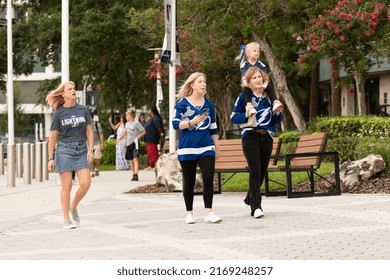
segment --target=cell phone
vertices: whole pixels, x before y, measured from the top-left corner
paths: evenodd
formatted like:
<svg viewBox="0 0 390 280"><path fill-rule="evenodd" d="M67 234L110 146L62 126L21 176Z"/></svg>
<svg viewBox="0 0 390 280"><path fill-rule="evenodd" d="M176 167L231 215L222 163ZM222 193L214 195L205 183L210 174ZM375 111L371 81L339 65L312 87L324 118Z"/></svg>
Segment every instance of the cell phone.
<svg viewBox="0 0 390 280"><path fill-rule="evenodd" d="M204 108L202 112L202 116L203 115L207 116L209 111L209 108Z"/></svg>

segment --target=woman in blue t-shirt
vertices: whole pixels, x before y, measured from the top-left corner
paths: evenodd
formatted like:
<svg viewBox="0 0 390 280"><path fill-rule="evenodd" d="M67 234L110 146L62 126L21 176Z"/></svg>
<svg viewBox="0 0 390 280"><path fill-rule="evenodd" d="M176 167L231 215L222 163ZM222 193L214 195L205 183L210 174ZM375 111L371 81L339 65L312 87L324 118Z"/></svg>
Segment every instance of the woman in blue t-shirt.
<svg viewBox="0 0 390 280"><path fill-rule="evenodd" d="M193 215L193 209L194 189L196 177L196 170L198 164L201 171L203 182L203 197L205 209L204 221L214 223L222 221L223 220L212 212L213 190L213 182L215 166L215 158L218 158L219 154L218 134L216 120L215 107L209 100L204 97L206 93L206 77L203 73L195 72L188 77L184 84L180 87L178 95L179 100L175 107L174 117L172 120L173 129L180 130L180 135L178 143L178 159L181 165L183 177L183 192L187 213L185 223L190 224L195 222Z"/></svg>
<svg viewBox="0 0 390 280"><path fill-rule="evenodd" d="M80 224L80 219L78 215L77 208L78 204L88 191L91 185L90 166L93 160L93 149L94 143L91 118L87 108L76 103L77 97L74 83L70 81L62 84L48 95L46 99L51 108L55 110L53 116L50 131L48 147L48 154L49 158L48 167L49 172L55 172L59 173L62 187L61 192L61 204L64 221L63 228L68 229L74 229L76 225ZM72 186L72 171L76 172L80 186L76 193L72 203L70 198ZM70 221L70 214L72 219Z"/></svg>

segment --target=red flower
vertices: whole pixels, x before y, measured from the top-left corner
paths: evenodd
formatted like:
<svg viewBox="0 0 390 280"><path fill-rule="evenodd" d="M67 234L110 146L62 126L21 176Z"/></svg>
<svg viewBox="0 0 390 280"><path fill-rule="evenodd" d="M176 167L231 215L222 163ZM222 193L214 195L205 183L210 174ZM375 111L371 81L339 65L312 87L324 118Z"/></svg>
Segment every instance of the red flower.
<svg viewBox="0 0 390 280"><path fill-rule="evenodd" d="M330 28L334 27L333 26L333 24L331 22L327 21L326 25Z"/></svg>
<svg viewBox="0 0 390 280"><path fill-rule="evenodd" d="M335 34L337 34L337 35L341 33L341 30L338 28L335 29Z"/></svg>

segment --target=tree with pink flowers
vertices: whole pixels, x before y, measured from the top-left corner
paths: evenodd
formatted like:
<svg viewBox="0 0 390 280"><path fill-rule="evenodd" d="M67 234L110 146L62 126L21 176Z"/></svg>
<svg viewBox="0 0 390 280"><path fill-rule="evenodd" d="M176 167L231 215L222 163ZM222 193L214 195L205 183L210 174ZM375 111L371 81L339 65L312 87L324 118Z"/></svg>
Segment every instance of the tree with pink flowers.
<svg viewBox="0 0 390 280"><path fill-rule="evenodd" d="M357 105L359 115L364 115L367 111L366 101L364 97L364 87L365 77L370 67L383 61L383 57L389 57L389 26L390 16L388 0L365 1L359 0L344 0L338 2L336 6L331 10L324 10L323 13L312 17L309 22L305 30L304 35L303 42L307 44L309 51L299 56L297 64L301 66L303 71L308 70L313 63L324 57L328 57L331 65L342 69L352 76L356 83Z"/></svg>

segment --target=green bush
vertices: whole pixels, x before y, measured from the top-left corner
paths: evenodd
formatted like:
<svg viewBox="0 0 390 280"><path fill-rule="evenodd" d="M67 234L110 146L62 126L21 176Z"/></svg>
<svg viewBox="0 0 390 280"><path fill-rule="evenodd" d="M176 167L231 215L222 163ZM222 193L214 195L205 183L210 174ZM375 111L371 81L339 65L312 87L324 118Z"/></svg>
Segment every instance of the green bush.
<svg viewBox="0 0 390 280"><path fill-rule="evenodd" d="M104 150L102 154L102 164L105 165L115 165L116 151L116 141L114 140L104 141Z"/></svg>
<svg viewBox="0 0 390 280"><path fill-rule="evenodd" d="M288 132L284 132L276 136L282 139L282 144L287 143L294 142L298 142L299 139L301 135L299 131L286 131Z"/></svg>
<svg viewBox="0 0 390 280"><path fill-rule="evenodd" d="M333 139L345 137L378 137L376 138L385 137L390 137L390 118L386 117L366 116L343 116L341 117L319 117L315 118L310 121L307 133L309 134L317 132L327 132L329 137L329 138Z"/></svg>
<svg viewBox="0 0 390 280"><path fill-rule="evenodd" d="M329 139L326 147L326 151L337 151L339 154L339 158L340 162L343 162L347 160L353 160L357 159L357 152L356 148L359 142L359 138L355 137L341 137L343 138Z"/></svg>
<svg viewBox="0 0 390 280"><path fill-rule="evenodd" d="M104 150L102 156L102 164L105 165L115 165L116 151L116 141L114 140L104 141ZM139 152L140 152L139 158L140 160L140 165L144 165L146 161L146 167L147 165L147 158L145 161L146 153L146 145L144 142L140 142Z"/></svg>
<svg viewBox="0 0 390 280"><path fill-rule="evenodd" d="M360 138L359 141L358 145L356 147L357 159L361 159L366 157L371 154L380 155L381 155L386 164L385 173L389 174L390 172L390 150L389 139L381 138L366 137L364 138Z"/></svg>

